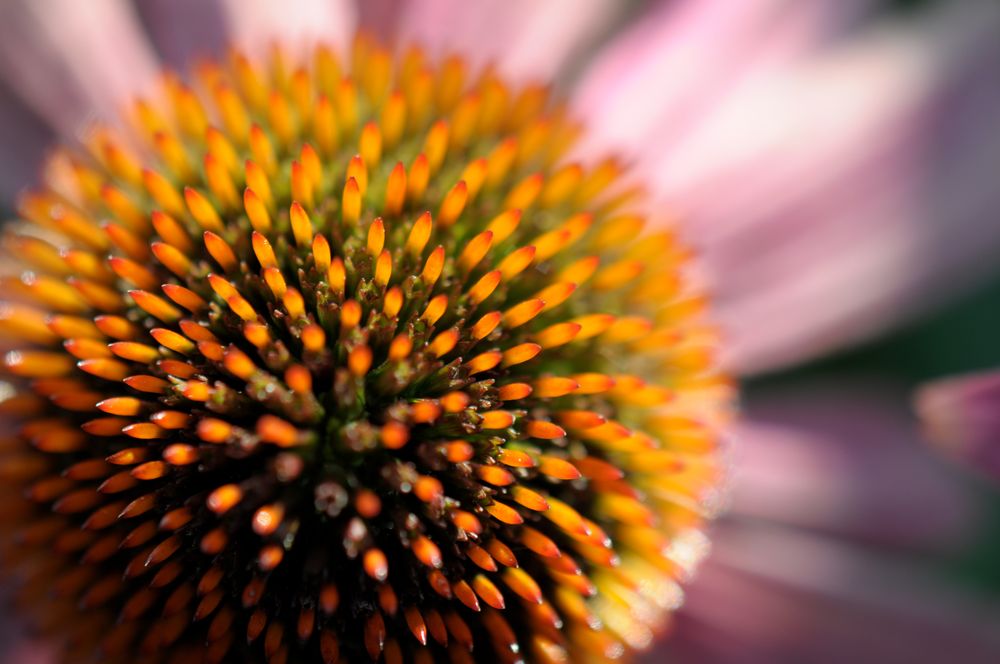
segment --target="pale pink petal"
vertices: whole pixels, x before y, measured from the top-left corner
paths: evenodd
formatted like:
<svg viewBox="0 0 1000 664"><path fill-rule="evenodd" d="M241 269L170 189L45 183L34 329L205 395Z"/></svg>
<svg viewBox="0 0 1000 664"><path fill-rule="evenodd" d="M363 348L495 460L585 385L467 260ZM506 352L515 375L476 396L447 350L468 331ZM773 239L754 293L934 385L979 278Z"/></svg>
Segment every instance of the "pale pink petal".
<svg viewBox="0 0 1000 664"><path fill-rule="evenodd" d="M920 433L912 417L906 388L872 378L846 381L799 381L785 388L750 393L745 404L746 420L736 432L731 514L741 519L766 521L784 527L799 528L896 548L944 553L966 545L984 517L977 508L973 491L964 483L961 474L941 462L920 443Z"/></svg>
<svg viewBox="0 0 1000 664"><path fill-rule="evenodd" d="M221 8L217 3L204 0L142 0L135 5L152 42L166 65L184 72L197 58L217 56L221 55L227 42L227 37Z"/></svg>
<svg viewBox="0 0 1000 664"><path fill-rule="evenodd" d="M948 455L1000 480L1000 371L991 371L945 379L925 385L918 392L915 402L917 412L924 424L927 437Z"/></svg>
<svg viewBox="0 0 1000 664"><path fill-rule="evenodd" d="M146 40L130 3L125 0L48 0L36 2L25 1L0 2L0 76L40 115L60 131L73 135L86 120L94 117L115 118L122 104L154 83L157 70L156 59Z"/></svg>
<svg viewBox="0 0 1000 664"><path fill-rule="evenodd" d="M45 148L52 142L53 136L49 127L28 108L0 81L0 171L0 210L10 210L14 208L14 202L18 194L26 187L37 182L44 158Z"/></svg>
<svg viewBox="0 0 1000 664"><path fill-rule="evenodd" d="M936 461L919 442L903 390L867 377L841 382L802 380L776 387L751 389L745 404L748 421L740 433L731 511L711 530L712 554L687 589L687 599L668 640L643 661L724 662L809 662L884 661L888 662L989 661L1000 652L995 626L1000 608L979 600L938 571L947 564L962 560L991 516L957 472Z"/></svg>
<svg viewBox="0 0 1000 664"><path fill-rule="evenodd" d="M785 89L764 88L751 98L731 98L727 119L675 151L676 164L659 161L659 187L693 223L689 234L703 250L715 278L721 323L730 329L729 364L744 371L757 371L793 363L883 332L893 322L923 310L993 270L991 258L1000 247L1000 194L990 174L1000 168L1000 137L992 130L1000 105L1000 88L988 84L1000 62L1000 47L982 48L1000 24L998 12L991 23L980 20L965 27L985 27L977 35L945 23L935 35L894 35L852 50L777 86ZM737 124L748 139L736 139Z"/></svg>
<svg viewBox="0 0 1000 664"><path fill-rule="evenodd" d="M670 151L671 143L685 136L690 125L700 120L737 83L748 76L773 69L817 49L851 22L866 4L866 0L807 0L790 4L781 0L750 0L734 3L724 0L707 0L700 2L659 3L601 53L588 68L574 95L578 111L591 126L583 148L608 149L631 155ZM649 139L654 133L658 140L652 144Z"/></svg>
<svg viewBox="0 0 1000 664"><path fill-rule="evenodd" d="M278 2L273 0L217 0L222 8L232 41L238 46L250 52L265 50L276 41L291 49L304 49L317 42L322 42L343 49L350 43L356 26L356 7L350 0L287 0Z"/></svg>
<svg viewBox="0 0 1000 664"><path fill-rule="evenodd" d="M1000 248L1000 190L990 175L1000 167L1000 136L992 130L1000 105L1000 89L990 83L1000 62L999 7L951 3L900 26L881 26L816 47L807 47L827 21L814 3L803 3L785 30L787 49L767 57L766 47L748 47L721 55L696 49L674 65L684 51L652 40L630 46L635 51L669 49L664 64L645 76L677 76L697 82L704 61L709 72L728 63L741 74L700 92L696 84L692 102L671 78L645 91L635 82L613 87L626 56L605 63L592 81L611 81L606 103L600 100L597 82L584 87L580 111L589 114L591 129L633 148L639 172L653 174L650 184L663 205L684 220L687 236L702 252L714 282L721 322L731 336L726 362L736 370L754 372L786 365L869 337L969 283L990 267L981 259ZM628 109L638 109L638 119L631 121Z"/></svg>
<svg viewBox="0 0 1000 664"><path fill-rule="evenodd" d="M358 24L360 29L376 35L383 39L391 40L395 37L402 12L408 0L367 0L358 4Z"/></svg>
<svg viewBox="0 0 1000 664"><path fill-rule="evenodd" d="M613 0L593 0L581 3L576 0L482 0L475 2L460 0L412 0L403 4L394 32L401 43L417 42L437 57L454 52L461 53L474 68L494 63L501 73L515 80L548 82L583 47L611 25L622 4Z"/></svg>
<svg viewBox="0 0 1000 664"><path fill-rule="evenodd" d="M721 525L713 535L715 552L688 591L686 601L669 639L648 655L644 662L681 661L695 664L739 662L743 663L806 662L813 664L839 664L843 662L906 662L910 664L937 664L944 661L995 662L1000 655L1000 639L995 628L1000 615L996 605L949 581L918 556L880 551L803 531L791 531L763 524L743 522Z"/></svg>

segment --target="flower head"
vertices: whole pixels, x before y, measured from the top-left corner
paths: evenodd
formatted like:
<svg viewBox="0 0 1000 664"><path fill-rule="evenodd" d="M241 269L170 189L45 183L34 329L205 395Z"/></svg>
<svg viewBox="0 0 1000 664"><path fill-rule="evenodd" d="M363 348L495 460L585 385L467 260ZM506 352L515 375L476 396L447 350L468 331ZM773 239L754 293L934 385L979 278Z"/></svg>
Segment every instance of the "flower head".
<svg viewBox="0 0 1000 664"><path fill-rule="evenodd" d="M729 386L712 368L716 338L686 277L687 252L667 230L650 234L615 161L588 168L561 160L577 130L543 87L511 88L491 72L472 72L456 57L433 66L415 49L398 60L368 39L358 38L347 74L332 51L320 46L302 63L276 50L265 67L236 52L227 62L201 64L192 82L166 77L163 102L138 102L130 136L95 130L84 151L64 150L50 163L44 188L23 198L25 220L5 240L24 271L6 279L0 329L14 341L2 364L12 385L2 410L19 425L2 447L12 518L21 525L15 551L29 573L28 595L49 598L42 611L77 650L100 649L109 660L134 661L135 652L217 661L441 661L495 655L499 661L591 661L645 646L681 597L677 584L704 546L698 534L711 488L718 482L717 429L726 417Z"/></svg>

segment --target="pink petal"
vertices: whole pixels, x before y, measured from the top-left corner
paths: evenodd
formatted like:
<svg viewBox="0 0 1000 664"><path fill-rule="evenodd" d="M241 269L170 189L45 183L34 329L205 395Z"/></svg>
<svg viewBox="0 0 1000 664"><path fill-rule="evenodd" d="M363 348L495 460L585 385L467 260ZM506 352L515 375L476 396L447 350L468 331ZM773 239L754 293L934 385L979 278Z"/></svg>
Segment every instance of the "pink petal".
<svg viewBox="0 0 1000 664"><path fill-rule="evenodd" d="M348 0L291 0L280 2L269 0L217 0L222 10L232 40L236 45L249 52L259 52L277 41L290 48L305 49L313 42L323 42L342 48L349 44L356 26L356 10L354 4Z"/></svg>
<svg viewBox="0 0 1000 664"><path fill-rule="evenodd" d="M699 2L659 3L606 49L588 69L576 92L576 105L581 115L591 123L588 145L591 149L606 148L634 155L650 150L657 152L669 150L670 143L686 136L688 125L698 121L727 91L747 76L803 56L823 44L857 13L864 0L833 2L829 0L808 0L791 4L777 0L750 0L736 4L722 0L706 0ZM657 142L650 144L651 133L657 135Z"/></svg>
<svg viewBox="0 0 1000 664"><path fill-rule="evenodd" d="M7 209L14 209L13 202L22 189L36 182L42 167L45 149L53 139L51 129L14 95L0 83L0 144L3 148L0 152L0 207Z"/></svg>
<svg viewBox="0 0 1000 664"><path fill-rule="evenodd" d="M149 34L150 38L166 64L180 71L185 71L198 58L221 55L228 38L226 34L222 11L217 3L204 0L143 0L135 4L136 8Z"/></svg>
<svg viewBox="0 0 1000 664"><path fill-rule="evenodd" d="M358 4L358 20L359 28L386 39L391 39L395 37L400 16L408 0L368 0Z"/></svg>
<svg viewBox="0 0 1000 664"><path fill-rule="evenodd" d="M23 617L19 616L16 611L9 607L14 604L10 587L0 588L0 662L15 664L57 664L59 660L54 644L47 642L43 639L31 636L25 626Z"/></svg>
<svg viewBox="0 0 1000 664"><path fill-rule="evenodd" d="M0 5L0 76L40 115L60 131L70 135L78 130L82 122L92 117L114 118L123 103L152 84L157 71L156 60L143 34L135 14L127 0L47 0L43 2L5 2Z"/></svg>
<svg viewBox="0 0 1000 664"><path fill-rule="evenodd" d="M916 395L915 407L925 427L927 436L945 453L1000 480L1000 371L991 371L946 379L924 385Z"/></svg>
<svg viewBox="0 0 1000 664"><path fill-rule="evenodd" d="M1000 646L995 629L998 613L996 607L935 573L918 557L886 551L877 551L802 531L786 531L772 526L749 523L734 523L721 526L715 536L715 552L692 586L670 637L647 656L643 662L682 661L696 664L738 662L808 662L812 664L839 664L843 662L907 662L911 664L936 664L943 661L992 662L1000 655Z"/></svg>
<svg viewBox="0 0 1000 664"><path fill-rule="evenodd" d="M972 492L959 475L941 463L920 444L920 434L912 418L905 388L871 378L846 381L807 381L748 395L744 410L747 418L735 435L737 442L731 512L736 518L761 521L898 548L944 553L966 545L981 520Z"/></svg>
<svg viewBox="0 0 1000 664"><path fill-rule="evenodd" d="M612 0L594 0L584 3L573 0L480 0L476 2L461 0L412 0L403 4L394 27L386 26L382 31L395 32L401 44L415 42L425 47L432 56L438 57L455 52L461 53L474 68L494 63L503 74L517 81L547 82L585 45L607 27L621 4Z"/></svg>
<svg viewBox="0 0 1000 664"><path fill-rule="evenodd" d="M1000 60L1000 43L995 40L1000 10L951 3L909 25L874 29L819 49L816 38L826 20L815 4L802 4L798 30L794 19L782 32L789 47L769 56L756 45L711 58L696 49L684 65L656 69L660 76L688 72L730 67L743 75L726 78L727 84L694 89L692 101L672 78L644 93L637 83L608 91L609 103L598 100L600 81L615 81L615 64L608 60L584 89L580 109L604 108L590 115L591 128L614 127L612 138L633 146L640 171L654 174L652 186L664 206L683 217L688 238L703 251L715 288L720 318L732 340L726 361L735 371L756 372L786 365L868 338L974 280L990 267L983 259L1000 248L1000 224L994 220L1000 192L989 175L1000 167L1000 137L991 128L1000 107L1000 89L990 83ZM651 38L631 49L653 49L654 57L662 58ZM641 110L634 123L628 116L629 108Z"/></svg>
<svg viewBox="0 0 1000 664"><path fill-rule="evenodd" d="M732 509L711 531L712 553L687 590L687 599L668 640L647 657L646 662L806 662L885 661L889 662L988 661L1000 651L995 635L996 609L945 579L933 566L963 559L990 517L968 486L924 450L909 418L902 389L860 378L838 383L814 380L750 391L746 405L748 418L739 441Z"/></svg>
<svg viewBox="0 0 1000 664"><path fill-rule="evenodd" d="M992 131L993 119L1000 110L1000 90L985 83L1000 60L1000 48L986 54L965 34L960 43L940 44L938 56L953 46L957 62L927 64L917 43L880 44L813 74L813 83L772 97L769 109L754 117L772 119L755 125L756 137L772 129L781 139L753 152L754 158L738 159L694 187L665 182L662 189L676 191L682 206L701 227L692 231L716 276L722 323L732 330L729 364L745 371L757 371L796 362L869 337L965 287L993 269L990 258L1000 246L1000 224L994 220L1000 194L987 174L1000 168L1000 137ZM665 181L677 170L660 171Z"/></svg>
<svg viewBox="0 0 1000 664"><path fill-rule="evenodd" d="M4 641L4 646L0 646L0 656L4 662L9 662L13 664L56 664L60 661L54 647L44 641L17 637L13 640Z"/></svg>

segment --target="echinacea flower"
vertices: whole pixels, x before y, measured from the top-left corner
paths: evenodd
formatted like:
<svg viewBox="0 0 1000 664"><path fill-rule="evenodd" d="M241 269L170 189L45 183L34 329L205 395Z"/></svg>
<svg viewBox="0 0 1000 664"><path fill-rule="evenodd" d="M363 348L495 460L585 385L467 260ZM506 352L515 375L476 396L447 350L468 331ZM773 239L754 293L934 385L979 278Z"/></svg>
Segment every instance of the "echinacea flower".
<svg viewBox="0 0 1000 664"><path fill-rule="evenodd" d="M203 61L190 81L167 76L161 101L136 101L133 127L91 129L79 149L60 150L50 159L43 187L25 194L5 241L16 276L5 276L2 329L11 342L2 367L11 388L2 410L17 432L6 441L3 462L13 538L7 556L26 579L19 595L68 652L95 653L109 663L161 655L168 661L469 661L484 654L502 662L605 661L649 646L704 545L699 530L722 472L717 436L727 418L731 387L714 369L715 331L703 321L704 299L686 283L688 253L667 229L649 233L614 160L587 167L561 160L577 129L540 86L511 87L494 73L475 73L456 55L434 64L416 47L398 56L361 35L354 42L348 70L325 45L295 53L276 47L263 65L235 50L225 62Z"/></svg>
<svg viewBox="0 0 1000 664"><path fill-rule="evenodd" d="M669 2L645 12L588 67L572 100L573 115L589 121L578 155L587 165L607 147L631 149L639 175L704 255L719 314L733 343L722 347L730 366L760 372L865 338L942 293L926 289L961 286L954 269L990 251L997 234L979 231L979 216L993 205L997 190L974 176L989 172L997 154L995 137L975 131L997 100L988 89L976 88L975 64L990 72L990 32L997 15L951 6L908 27L853 33L856 5L818 0L793 4L762 0L735 7L726 2ZM402 46L418 40L438 62L457 50L472 67L493 62L502 76L519 84L544 82L568 66L583 72L577 57L626 18L617 13L625 3L554 1L467 2L444 0L359 3L357 13L348 2L190 2L97 0L87 4L52 0L47 3L8 3L2 8L0 65L7 85L22 101L3 108L4 118L28 118L32 123L9 137L18 165L1 170L23 185L34 139L45 137L39 118L65 136L75 136L83 120L96 114L109 120L134 91L154 88L157 53L179 68L206 51L224 55L219 46L231 39L256 58L275 36L296 47L318 39L345 44L355 21ZM976 93L950 108L960 83ZM933 159L946 165L940 173L924 171ZM959 122L935 122L943 112ZM139 27L148 27L152 48Z"/></svg>

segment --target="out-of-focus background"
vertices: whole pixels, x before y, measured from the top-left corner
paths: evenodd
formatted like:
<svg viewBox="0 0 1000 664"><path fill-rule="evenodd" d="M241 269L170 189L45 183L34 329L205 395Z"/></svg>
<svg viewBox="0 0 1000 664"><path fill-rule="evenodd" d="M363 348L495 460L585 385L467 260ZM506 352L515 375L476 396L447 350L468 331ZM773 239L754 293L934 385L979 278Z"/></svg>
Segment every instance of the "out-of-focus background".
<svg viewBox="0 0 1000 664"><path fill-rule="evenodd" d="M671 625L672 639L646 656L645 662L1000 662L1000 492L996 483L925 442L911 403L914 390L929 379L1000 365L1000 206L990 197L1000 186L998 151L985 152L1000 136L1000 78L1000 21L972 31L978 12L990 17L989 2L946 0L704 2L716 8L699 18L695 0L565 3L555 12L538 3L510 3L527 16L544 11L552 34L569 32L574 13L602 12L577 49L566 48L562 85L607 144L631 147L634 161L660 176L658 196L690 222L684 229L705 255L725 326L746 350L728 361L744 377L744 422L734 434L733 474L728 513L712 529L713 553L688 591L687 603ZM39 59L34 93L22 94L26 55L5 39L0 28L0 211L11 216L17 191L35 179L47 145L62 131L46 112L44 59ZM152 50L174 66L195 52L220 52L226 11L203 12L196 2L178 0L175 6L207 19L185 23L165 1L135 0L135 17L154 37ZM381 1L362 4L355 15L361 26L405 32L394 16L419 17L449 3ZM778 80L772 100L768 79L755 86L725 75L752 57L767 65L759 74ZM501 12L502 2L469 8L454 3L437 19L444 33L462 11ZM775 290L763 304L742 296L754 282ZM659 59L688 58L680 79ZM779 114L803 100L811 104L804 118ZM871 158L862 151L890 133L894 138ZM84 80L51 78L50 85L85 86ZM944 49L963 52L945 65L936 61ZM735 29L744 13L756 21L752 30ZM890 269L877 263L882 254L896 250ZM904 242L883 244L889 225ZM738 39L745 40L744 51L721 56ZM983 42L981 52L970 46L963 29ZM672 86L679 89L667 102L655 93ZM694 86L702 97L689 103L683 91ZM789 336L768 337L769 329L785 326ZM651 101L633 100L637 88L646 88ZM29 663L26 649L5 661ZM783 284L802 285L802 292L782 293ZM660 54L674 40L688 48ZM653 156L639 148L663 140ZM678 137L668 132L675 120L685 128ZM758 15L742 6L768 5ZM247 2L246 13L268 3Z"/></svg>

